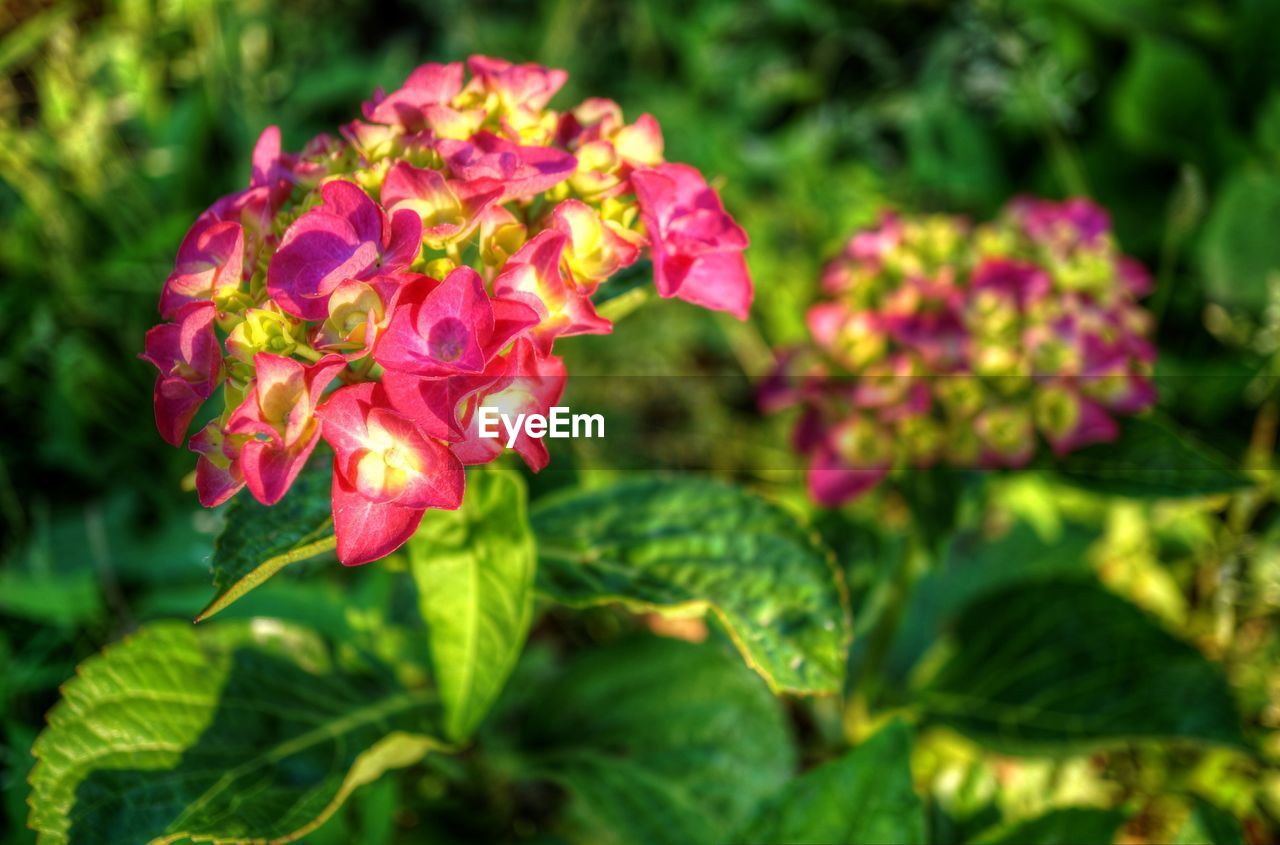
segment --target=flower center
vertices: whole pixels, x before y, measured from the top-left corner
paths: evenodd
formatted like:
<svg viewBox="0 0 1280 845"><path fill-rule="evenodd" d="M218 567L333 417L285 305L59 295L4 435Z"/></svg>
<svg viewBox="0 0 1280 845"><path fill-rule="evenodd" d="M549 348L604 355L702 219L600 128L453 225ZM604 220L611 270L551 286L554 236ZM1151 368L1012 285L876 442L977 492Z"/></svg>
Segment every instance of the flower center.
<svg viewBox="0 0 1280 845"><path fill-rule="evenodd" d="M449 363L456 361L461 357L466 348L468 337L467 326L460 320L451 317L440 320L432 326L428 338L428 345L430 353L434 358L442 362Z"/></svg>

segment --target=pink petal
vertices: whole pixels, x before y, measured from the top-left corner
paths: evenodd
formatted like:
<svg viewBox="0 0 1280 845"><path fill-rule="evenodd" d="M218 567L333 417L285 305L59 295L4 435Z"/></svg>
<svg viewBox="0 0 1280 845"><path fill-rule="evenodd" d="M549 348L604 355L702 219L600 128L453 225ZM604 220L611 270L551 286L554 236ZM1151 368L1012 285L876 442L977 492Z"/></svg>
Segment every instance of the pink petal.
<svg viewBox="0 0 1280 845"><path fill-rule="evenodd" d="M405 543L415 532L426 509L408 508L389 503L375 504L362 497L335 466L332 489L332 504L338 559L343 565L350 566L363 564L385 557Z"/></svg>

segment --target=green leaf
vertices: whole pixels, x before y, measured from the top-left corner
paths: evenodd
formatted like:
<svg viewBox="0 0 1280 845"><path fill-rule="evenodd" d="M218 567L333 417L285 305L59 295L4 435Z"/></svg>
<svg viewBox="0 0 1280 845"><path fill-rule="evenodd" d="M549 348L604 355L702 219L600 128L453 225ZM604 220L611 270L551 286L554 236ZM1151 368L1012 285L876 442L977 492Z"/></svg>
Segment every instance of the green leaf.
<svg viewBox="0 0 1280 845"><path fill-rule="evenodd" d="M845 755L797 777L776 796L762 806L744 832L735 837L734 841L750 842L837 845L869 843L920 843L926 841L924 805L913 789L910 765L911 737L907 726L896 720Z"/></svg>
<svg viewBox="0 0 1280 845"><path fill-rule="evenodd" d="M784 712L763 682L723 648L646 636L587 653L544 682L511 717L522 727L524 751L532 759L531 774L558 782L570 792L570 807L563 824L573 842L632 842L709 843L725 841L760 801L782 787L793 769L794 759Z"/></svg>
<svg viewBox="0 0 1280 845"><path fill-rule="evenodd" d="M1012 753L1074 752L1135 739L1183 739L1246 748L1231 691L1218 669L1193 647L1171 635L1136 607L1094 584L1068 580L1023 584L997 592L967 606L953 627L954 650L921 692L919 700L929 721L946 724L989 746Z"/></svg>
<svg viewBox="0 0 1280 845"><path fill-rule="evenodd" d="M627 760L586 751L575 751L559 756L547 771L547 778L564 788L572 797L561 825L568 833L571 840L596 845L683 845L720 842L715 826L679 785L668 778Z"/></svg>
<svg viewBox="0 0 1280 845"><path fill-rule="evenodd" d="M429 511L407 548L419 596L419 607L428 629L428 639L444 713L445 732L451 739L466 740L485 717L517 662L531 622L536 553L526 510L524 482L516 473L499 471L472 471L463 505L456 511Z"/></svg>
<svg viewBox="0 0 1280 845"><path fill-rule="evenodd" d="M1037 817L1014 824L1002 826L993 831L975 838L974 845L1078 845L1082 843L1109 843L1113 841L1117 830L1127 820L1127 814L1117 810L1083 807L1068 807L1051 810Z"/></svg>
<svg viewBox="0 0 1280 845"><path fill-rule="evenodd" d="M409 765L443 745L426 734L434 716L433 694L399 687L379 675L335 670L321 641L307 630L264 619L249 623L222 623L196 629L186 623L157 623L85 662L70 682L34 747L30 825L49 843L173 842L186 839L238 842L297 839L321 825L355 789L391 769Z"/></svg>
<svg viewBox="0 0 1280 845"><path fill-rule="evenodd" d="M1121 424L1121 435L1115 442L1092 445L1075 452L1055 464L1062 478L1077 486L1096 492L1141 498L1182 498L1231 492L1252 486L1252 481L1211 448L1176 430L1172 423L1157 416L1126 419Z"/></svg>
<svg viewBox="0 0 1280 845"><path fill-rule="evenodd" d="M1274 236L1280 228L1280 176L1265 170L1249 167L1233 173L1225 182L1214 204L1204 230L1202 258L1208 296L1225 305L1246 308L1259 312L1268 304L1270 283L1280 272L1280 240Z"/></svg>
<svg viewBox="0 0 1280 845"><path fill-rule="evenodd" d="M1092 571L1085 553L1095 535L1070 524L1049 540L1042 539L1026 523L1017 523L1004 534L994 539L977 532L966 532L953 538L938 566L927 573L912 589L886 661L886 672L905 684L908 674L951 621L970 604L1014 584L1073 577L1092 578Z"/></svg>
<svg viewBox="0 0 1280 845"><path fill-rule="evenodd" d="M542 501L532 514L540 560L538 588L556 601L578 607L617 602L632 608L673 613L714 613L723 622L747 662L762 675L775 692L829 693L840 688L851 627L844 584L829 551L788 512L754 495L710 479L644 477L625 480L603 489L570 492Z"/></svg>
<svg viewBox="0 0 1280 845"><path fill-rule="evenodd" d="M332 478L331 464L323 454L313 456L283 499L274 506L263 506L243 491L227 506L225 526L215 543L212 561L215 595L195 621L204 621L265 582L286 566L332 550L337 543L333 534L330 489Z"/></svg>

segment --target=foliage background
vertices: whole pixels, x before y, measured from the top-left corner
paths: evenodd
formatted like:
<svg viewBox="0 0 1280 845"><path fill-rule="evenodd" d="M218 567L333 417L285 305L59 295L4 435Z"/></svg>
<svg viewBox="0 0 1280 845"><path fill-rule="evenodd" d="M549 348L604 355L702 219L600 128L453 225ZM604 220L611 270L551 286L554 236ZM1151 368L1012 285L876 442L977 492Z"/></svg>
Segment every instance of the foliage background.
<svg viewBox="0 0 1280 845"><path fill-rule="evenodd" d="M725 202L752 235L758 298L752 322L744 326L673 303L656 304L622 324L607 348L584 345L579 357L608 371L761 373L769 346L799 339L821 260L885 204L988 216L1013 193L1091 194L1112 211L1121 244L1155 270L1162 410L1239 464L1270 466L1278 414L1272 376L1280 335L1280 6L1267 0L1167 3L1155 0L1045 0L1011 3L640 0L633 2L414 0L372 4L334 0L109 0L99 3L10 1L0 12L0 547L0 780L4 841L23 842L29 748L61 683L79 661L148 619L189 616L208 598L207 550L218 521L178 490L192 456L165 447L150 425L151 369L135 359L177 244L196 213L246 180L250 147L263 125L279 123L289 148L350 118L375 84L393 88L420 61L461 59L473 51L567 68L571 81L557 104L599 94L661 119L669 157L720 176ZM1270 475L1247 495L1158 506L1064 492L1037 478L1011 478L996 498L1004 515L1044 527L1075 519L1092 530L1091 562L1105 582L1225 665L1249 728L1274 760L1280 703L1275 622L1280 592ZM1139 808L1125 835L1157 842L1183 822L1191 793L1232 809L1255 842L1275 833L1280 789L1271 767L1181 755L1176 749L1132 750L1101 763L997 759L945 737L917 752L917 785L933 792L955 758L996 774L1002 809L1028 816L1068 794ZM329 610L353 624L380 587L371 572L318 567L303 579L275 585L239 612L316 618ZM792 707L810 760L867 726L809 703ZM337 820L366 841L392 841L414 827L415 798L377 797L400 807L394 827L376 830L360 804ZM754 449L784 430L762 426L741 403L702 409L704 433L755 430ZM586 642L632 623L603 612L578 621L556 618L534 636ZM795 475L751 473L749 460L730 457L716 466L780 497L797 499ZM887 556L839 549L857 600ZM635 448L660 465L682 464L678 435L669 452L635 431ZM893 540L893 495L863 508L868 519L883 511Z"/></svg>

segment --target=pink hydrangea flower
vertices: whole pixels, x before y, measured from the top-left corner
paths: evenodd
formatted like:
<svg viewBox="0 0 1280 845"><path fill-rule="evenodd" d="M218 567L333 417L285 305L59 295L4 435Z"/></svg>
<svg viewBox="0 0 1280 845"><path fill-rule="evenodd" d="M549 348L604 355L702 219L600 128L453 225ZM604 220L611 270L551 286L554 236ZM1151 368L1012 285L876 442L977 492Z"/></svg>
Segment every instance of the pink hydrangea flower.
<svg viewBox="0 0 1280 845"><path fill-rule="evenodd" d="M535 472L550 458L541 441L523 432L512 441L481 436L477 417L489 407L512 413L546 413L566 391L567 367L553 349L562 337L613 330L591 299L620 270L648 257L660 293L745 317L752 291L742 254L747 239L696 169L664 163L662 129L649 114L628 124L617 102L594 99L561 113L549 105L567 78L560 70L475 55L465 63L422 65L390 94L377 90L357 118L286 153L278 128L264 129L253 151L248 186L213 203L188 232L161 295L162 324L148 333L145 358L157 366L156 423L168 442L180 446L199 408L221 388L221 410L187 444L196 455L196 489L202 505L217 506L244 489L266 505L280 501L323 439L334 452L332 502L339 560L348 565L370 561L391 553L413 533L426 509L458 507L465 487L464 465L487 463L512 450Z"/></svg>
<svg viewBox="0 0 1280 845"><path fill-rule="evenodd" d="M325 440L334 448L333 508L339 560L352 566L384 557L408 539L428 508L456 509L461 504L466 480L461 464L444 443L425 436L411 420L393 411L380 385L367 383L340 388L319 409Z"/></svg>
<svg viewBox="0 0 1280 845"><path fill-rule="evenodd" d="M264 504L273 505L281 499L294 481L319 440L321 427L315 413L323 392L345 366L345 359L336 355L328 355L309 367L292 359L267 353L259 353L254 360L256 375L243 401L231 414L224 428L226 434L248 436L239 453L239 470L254 497Z"/></svg>
<svg viewBox="0 0 1280 845"><path fill-rule="evenodd" d="M242 283L244 260L244 231L240 223L228 221L198 221L187 234L179 248L175 268L166 281L160 298L159 309L162 317L172 318L182 306L192 302L225 300L229 296L239 291Z"/></svg>
<svg viewBox="0 0 1280 845"><path fill-rule="evenodd" d="M440 284L427 278L408 284L400 292L397 306L374 352L374 359L388 370L435 377L484 372L489 360L521 332L536 325L539 319L534 309L522 303L502 298L490 298L479 275L468 266L454 269Z"/></svg>
<svg viewBox="0 0 1280 845"><path fill-rule="evenodd" d="M558 231L546 230L531 240L511 257L494 283L495 294L524 304L537 314L538 319L528 333L542 354L548 354L556 338L584 334L609 334L613 324L598 315L589 297L565 277L561 265L568 239Z"/></svg>
<svg viewBox="0 0 1280 845"><path fill-rule="evenodd" d="M1056 456L1119 436L1118 415L1138 414L1153 405L1151 319L1135 300L1150 290L1150 275L1115 247L1106 212L1087 200L1051 201L1018 197L995 222L975 228L960 218L884 214L877 225L854 235L839 256L824 267L821 288L826 298L806 314L812 345L781 354L777 371L762 385L760 402L768 412L800 406L793 444L808 460L810 494L822 505L835 506L872 490L894 467L927 467L939 462L988 469L1024 467L1034 459L1042 440Z"/></svg>

